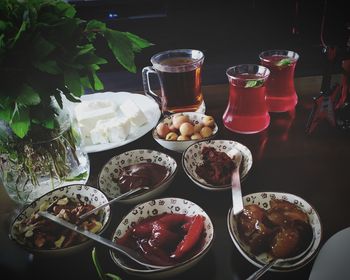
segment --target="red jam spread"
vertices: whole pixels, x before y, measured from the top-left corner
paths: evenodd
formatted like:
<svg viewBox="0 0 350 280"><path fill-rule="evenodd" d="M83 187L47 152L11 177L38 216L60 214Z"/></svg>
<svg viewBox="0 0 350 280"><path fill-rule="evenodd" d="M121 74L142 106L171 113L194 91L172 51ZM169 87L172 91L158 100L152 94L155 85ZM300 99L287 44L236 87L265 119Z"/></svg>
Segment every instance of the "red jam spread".
<svg viewBox="0 0 350 280"><path fill-rule="evenodd" d="M116 181L120 188L122 194L132 189L140 187L146 186L151 188L156 186L167 177L169 173L168 169L164 166L160 165L156 163L148 162L144 162L135 164L124 167L121 175Z"/></svg>
<svg viewBox="0 0 350 280"><path fill-rule="evenodd" d="M138 223L127 231L124 236L117 240L118 244L134 249L155 265L170 265L178 263L188 259L200 251L204 243L204 217L200 215L188 216L184 214L166 213L152 216L151 216Z"/></svg>
<svg viewBox="0 0 350 280"><path fill-rule="evenodd" d="M197 166L196 171L197 175L204 179L208 183L215 185L225 185L230 184L231 180L231 176L233 171L236 167L234 162L225 152L221 152L217 151L212 147L203 147L202 151L203 163L202 165Z"/></svg>

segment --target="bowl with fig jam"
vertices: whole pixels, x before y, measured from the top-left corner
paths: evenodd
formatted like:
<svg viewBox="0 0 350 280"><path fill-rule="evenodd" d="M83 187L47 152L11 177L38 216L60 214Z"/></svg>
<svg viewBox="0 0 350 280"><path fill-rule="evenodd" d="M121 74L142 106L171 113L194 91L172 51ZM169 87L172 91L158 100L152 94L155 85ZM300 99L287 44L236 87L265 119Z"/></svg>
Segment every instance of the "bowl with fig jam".
<svg viewBox="0 0 350 280"><path fill-rule="evenodd" d="M176 113L162 118L152 132L153 138L162 146L167 149L181 153L188 147L194 143L205 139L206 140L214 138L218 131L218 127L213 117L202 113L192 112L184 112L180 113Z"/></svg>
<svg viewBox="0 0 350 280"><path fill-rule="evenodd" d="M159 195L168 188L173 180L178 169L177 163L174 158L164 153L158 151L146 149L138 149L128 151L113 157L103 166L98 178L98 183L101 190L105 193L108 198L112 199L121 195L132 189L148 186L149 190L142 190L138 192L120 200L120 203L125 203L136 204L153 198Z"/></svg>
<svg viewBox="0 0 350 280"><path fill-rule="evenodd" d="M110 206L108 205L87 217L79 220L79 216L107 202L107 197L98 189L91 186L79 184L72 184L55 189L40 197L24 208L13 221L11 226L9 235L10 239L26 250L34 254L51 257L71 254L85 249L92 244L91 240L49 220L38 215L38 211L46 211L70 223L75 224L80 228L91 232L97 234L103 233L109 224L111 216Z"/></svg>
<svg viewBox="0 0 350 280"><path fill-rule="evenodd" d="M167 268L155 269L147 268L139 265L115 251L111 250L110 254L116 265L130 274L151 279L169 277L183 272L192 267L202 259L210 249L212 245L214 237L214 228L211 219L203 209L195 203L186 199L175 197L168 197L145 202L136 206L124 217L114 232L112 239L115 242L133 249L136 251L150 262L156 265L164 265L168 266Z"/></svg>
<svg viewBox="0 0 350 280"><path fill-rule="evenodd" d="M244 181L248 174L252 166L253 162L252 154L248 148L239 142L228 140L203 140L189 146L182 155L182 165L185 172L192 181L201 188L212 191L216 191L229 190L231 187L231 176L233 171L237 166L235 156L230 153L234 150L241 153L242 159L239 168L241 181Z"/></svg>
<svg viewBox="0 0 350 280"><path fill-rule="evenodd" d="M237 215L233 215L232 208L228 210L227 221L229 233L234 244L238 250L249 262L258 267L262 267L267 263L274 259L285 259L300 255L302 257L286 262L277 262L270 270L279 272L296 270L302 267L312 260L318 252L322 236L322 225L317 211L305 200L293 194L277 192L260 192L249 194L243 197L244 210Z"/></svg>

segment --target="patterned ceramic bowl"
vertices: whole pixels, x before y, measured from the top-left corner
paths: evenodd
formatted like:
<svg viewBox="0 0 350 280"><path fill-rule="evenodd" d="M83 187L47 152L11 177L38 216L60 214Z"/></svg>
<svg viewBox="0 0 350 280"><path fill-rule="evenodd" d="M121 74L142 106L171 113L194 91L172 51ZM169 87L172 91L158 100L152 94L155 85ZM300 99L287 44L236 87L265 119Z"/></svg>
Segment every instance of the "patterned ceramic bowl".
<svg viewBox="0 0 350 280"><path fill-rule="evenodd" d="M48 249L33 248L23 239L23 235L20 234L19 227L21 222L27 219L40 210L42 210L43 205L48 205L63 197L67 197L77 202L84 202L92 205L96 207L107 202L108 200L106 196L98 189L90 186L78 184L74 184L65 186L52 190L34 201L28 206L22 210L20 214L16 217L12 223L9 235L10 239L14 240L18 244L34 254L38 254L48 256L57 256L72 253L84 249L92 244L92 240L87 239L84 241L75 245L64 248ZM107 227L110 221L111 216L110 207L108 204L107 206L100 210L103 214L99 214L100 220L102 227L96 234L101 234Z"/></svg>
<svg viewBox="0 0 350 280"><path fill-rule="evenodd" d="M310 224L312 228L315 239L314 243L308 253L298 260L284 263L282 262L276 264L269 270L274 271L292 271L300 268L312 260L318 251L322 236L322 227L319 216L315 209L305 200L295 195L289 193L271 192L261 192L259 193L255 193L249 194L243 197L243 204L246 205L256 204L265 209L270 208L270 200L274 198L288 201L296 205L308 215ZM269 255L266 252L259 255L254 255L249 248L239 237L236 220L233 216L232 208L228 210L227 222L229 233L234 244L238 250L249 262L258 267L261 267L271 260Z"/></svg>
<svg viewBox="0 0 350 280"><path fill-rule="evenodd" d="M156 163L166 167L168 171L167 177L161 181L159 185L146 191L142 191L121 200L120 203L125 203L136 204L154 198L159 195L169 187L174 178L178 168L175 160L168 155L157 151L144 149L134 150L128 151L113 157L106 163L99 174L98 183L101 190L111 199L116 197L122 194L121 190L117 183L117 178L119 178L122 172L124 167L134 164L146 162L151 163Z"/></svg>
<svg viewBox="0 0 350 280"><path fill-rule="evenodd" d="M202 208L194 203L188 200L180 198L160 198L162 199L152 200L138 205L125 216L116 229L113 236L113 240L116 240L122 237L126 233L129 228L134 226L135 224L148 217L158 215L164 213L172 213L185 214L189 216L201 215L205 217L204 224L205 233L204 238L204 242L199 252L189 259L173 267L161 269L148 269L126 262L124 257L114 251L110 251L112 259L118 266L130 274L151 279L169 277L183 272L190 268L200 261L209 250L213 242L214 236L214 229L210 218Z"/></svg>
<svg viewBox="0 0 350 280"><path fill-rule="evenodd" d="M207 182L196 173L196 169L199 165L203 164L202 151L203 147L213 147L216 151L228 153L232 149L234 148L241 152L242 156L241 171L240 169L241 179L242 182L245 179L248 173L252 166L253 160L252 155L249 149L245 146L237 142L229 140L209 140L207 141L201 141L193 144L186 149L182 156L182 164L185 172L192 181L199 186L207 190L216 191L226 190L231 188L231 184L221 185L214 185Z"/></svg>
<svg viewBox="0 0 350 280"><path fill-rule="evenodd" d="M157 133L156 128L153 129L152 134L154 139L161 145L167 149L182 153L185 149L194 143L204 139L206 140L214 138L218 131L218 127L216 123L214 123L213 132L211 133L213 134L208 137L198 140L179 140L173 141L167 140L160 138L158 134ZM162 119L158 124L164 122L162 123L167 123L169 126L172 122L172 118L175 116L179 115L183 115L188 116L190 120L193 124L197 124L202 123L203 118L206 116L205 114L193 112L185 112L183 113L179 113L173 114Z"/></svg>

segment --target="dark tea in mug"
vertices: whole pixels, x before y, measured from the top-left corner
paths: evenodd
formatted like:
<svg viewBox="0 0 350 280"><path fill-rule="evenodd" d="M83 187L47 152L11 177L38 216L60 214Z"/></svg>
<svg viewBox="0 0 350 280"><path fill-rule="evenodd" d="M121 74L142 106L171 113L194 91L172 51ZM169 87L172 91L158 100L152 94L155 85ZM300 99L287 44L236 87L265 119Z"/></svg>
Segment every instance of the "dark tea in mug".
<svg viewBox="0 0 350 280"><path fill-rule="evenodd" d="M196 111L202 103L201 78L201 67L193 69L193 65L196 61L190 58L183 58L175 58L165 59L159 63L163 66L169 66L174 68L174 72L164 72L157 70L161 84L162 100L162 106L166 111L173 112L192 111ZM175 68L180 65L182 69Z"/></svg>
<svg viewBox="0 0 350 280"><path fill-rule="evenodd" d="M201 86L201 68L203 63L204 57L203 53L196 50L180 49L167 51L154 55L151 59L153 67L145 67L143 71L143 76L145 93L154 97L159 100L163 113L173 113L189 111L200 111L204 107L203 102L203 98ZM161 95L157 97L155 93L150 89L148 77L148 73L156 73L159 79Z"/></svg>

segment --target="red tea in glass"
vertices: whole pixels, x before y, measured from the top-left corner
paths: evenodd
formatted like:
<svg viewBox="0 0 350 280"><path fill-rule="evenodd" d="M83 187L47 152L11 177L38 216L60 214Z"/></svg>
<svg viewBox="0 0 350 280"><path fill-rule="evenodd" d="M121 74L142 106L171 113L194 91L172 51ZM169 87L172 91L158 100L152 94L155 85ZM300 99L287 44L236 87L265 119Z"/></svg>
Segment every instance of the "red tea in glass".
<svg viewBox="0 0 350 280"><path fill-rule="evenodd" d="M264 84L269 75L270 71L266 67L250 64L241 65L230 67L226 72L229 82L229 102L223 116L223 122L226 128L232 131L246 134L257 133L267 128L270 122L270 117L267 109L266 100L265 88Z"/></svg>
<svg viewBox="0 0 350 280"><path fill-rule="evenodd" d="M299 55L293 51L281 50L272 50L270 51L264 51L259 55L261 64L269 69L271 73L266 83L266 99L269 112L284 112L292 110L296 106L298 99L294 85L294 74L295 68Z"/></svg>
<svg viewBox="0 0 350 280"><path fill-rule="evenodd" d="M151 58L152 67L145 67L143 70L143 78L145 94L154 97L160 104L163 113L173 113L189 111L202 111L204 105L201 84L201 68L203 63L204 57L203 53L196 50L180 49L162 52L155 55ZM149 80L149 73L156 73L159 79L161 93L159 96L151 90Z"/></svg>

